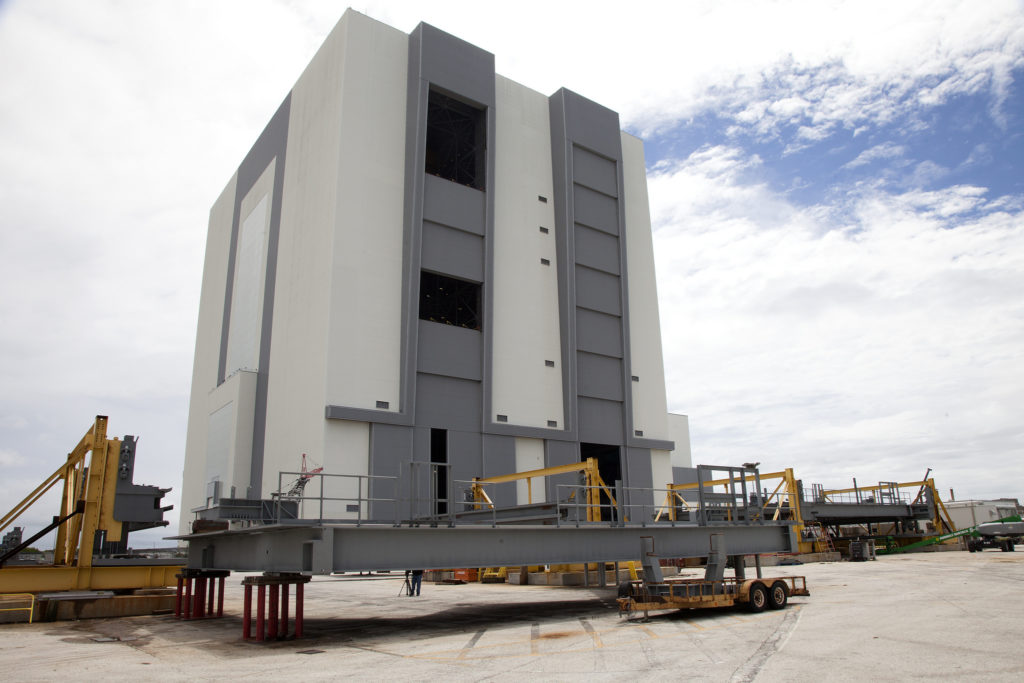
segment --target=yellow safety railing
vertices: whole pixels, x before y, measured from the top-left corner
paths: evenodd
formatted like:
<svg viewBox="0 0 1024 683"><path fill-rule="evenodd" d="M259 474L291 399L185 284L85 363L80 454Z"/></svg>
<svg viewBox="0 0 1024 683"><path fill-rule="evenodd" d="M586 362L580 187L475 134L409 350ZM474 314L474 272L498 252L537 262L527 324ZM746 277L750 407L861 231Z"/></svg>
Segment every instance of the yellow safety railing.
<svg viewBox="0 0 1024 683"><path fill-rule="evenodd" d="M526 481L528 503L532 503L532 479L582 471L586 478L585 493L588 521L601 521L601 494L606 495L612 508L616 507L616 501L610 489L600 476L596 458L588 458L583 462L484 478L474 478L472 488L473 499L479 509L493 509L494 505L484 488L485 486L516 481Z"/></svg>
<svg viewBox="0 0 1024 683"><path fill-rule="evenodd" d="M29 615L28 623L32 623L35 603L35 595L31 593L9 593L7 594L0 594L0 612L21 611L27 611ZM24 607L4 607L9 598L28 600L30 606Z"/></svg>

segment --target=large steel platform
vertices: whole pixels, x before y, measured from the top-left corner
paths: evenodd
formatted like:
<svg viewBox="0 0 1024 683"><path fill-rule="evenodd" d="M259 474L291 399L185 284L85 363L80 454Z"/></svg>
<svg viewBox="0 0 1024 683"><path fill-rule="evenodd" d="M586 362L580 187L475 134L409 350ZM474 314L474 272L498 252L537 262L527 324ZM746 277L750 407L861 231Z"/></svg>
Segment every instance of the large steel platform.
<svg viewBox="0 0 1024 683"><path fill-rule="evenodd" d="M741 555L797 551L797 540L790 524L734 525L615 525L600 523L575 526L399 526L384 524L301 524L289 523L176 537L189 542L188 567L194 569L227 569L240 571L329 573L368 570L439 569L459 567L508 566L603 561L638 560L642 539L652 539L654 555L667 558L704 557L709 553L711 534L721 534L730 555Z"/></svg>

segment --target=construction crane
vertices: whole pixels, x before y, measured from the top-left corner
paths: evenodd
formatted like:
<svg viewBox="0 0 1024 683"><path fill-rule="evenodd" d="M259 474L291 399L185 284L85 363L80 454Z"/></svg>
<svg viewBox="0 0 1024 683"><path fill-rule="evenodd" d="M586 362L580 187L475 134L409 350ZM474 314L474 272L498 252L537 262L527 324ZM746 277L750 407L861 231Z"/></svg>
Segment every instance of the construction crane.
<svg viewBox="0 0 1024 683"><path fill-rule="evenodd" d="M321 473L324 469L322 465L310 470L307 467L307 455L303 452L302 457L300 475L293 483L291 487L282 497L287 498L301 498L305 488L314 475Z"/></svg>

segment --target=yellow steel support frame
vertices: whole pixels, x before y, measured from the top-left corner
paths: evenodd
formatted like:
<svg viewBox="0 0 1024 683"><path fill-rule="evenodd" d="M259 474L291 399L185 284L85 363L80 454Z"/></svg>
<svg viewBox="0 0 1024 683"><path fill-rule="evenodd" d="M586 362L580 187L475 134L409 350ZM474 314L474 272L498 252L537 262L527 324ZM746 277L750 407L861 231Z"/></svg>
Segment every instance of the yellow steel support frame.
<svg viewBox="0 0 1024 683"><path fill-rule="evenodd" d="M940 498L933 477L922 481L894 483L893 487L897 489L919 487L918 492L913 500L913 504L919 503L926 489L932 491L933 511L932 522L936 530L936 535L952 532L957 530ZM831 489L823 491L824 499L828 500L829 496L858 492L876 496L876 500L881 500L883 491L888 489L888 486L876 485L878 486L837 489Z"/></svg>
<svg viewBox="0 0 1024 683"><path fill-rule="evenodd" d="M813 552L814 542L802 540L805 526L800 505L800 497L795 476L792 467L781 471L761 474L757 475L760 481L779 479L779 483L771 493L766 496L761 511L763 516L765 509L774 503L776 508L772 517L773 521L795 521L794 531L799 541L800 552ZM670 519L676 521L676 501L682 502L689 510L693 507L680 496L682 491L697 489L700 484L694 482L683 484L669 484L665 502L658 514L658 519L664 513L668 514ZM711 480L703 482L704 487L725 486L743 481L754 482L756 477L752 475L740 478ZM788 508L783 504L788 502ZM788 513L783 512L788 509Z"/></svg>
<svg viewBox="0 0 1024 683"><path fill-rule="evenodd" d="M93 550L97 530L105 530L107 541L119 541L122 537L122 525L113 515L121 440L107 438L107 416L97 416L94 423L67 457L66 462L0 520L0 532L11 524L59 481L64 481L59 516L64 517L75 511L80 501L84 503L84 513L73 515L58 527L54 550L54 566L12 567L0 568L0 592L26 592L76 590L102 590L159 587L172 585L181 565L151 566L92 566ZM86 455L92 453L91 461L86 466Z"/></svg>
<svg viewBox="0 0 1024 683"><path fill-rule="evenodd" d="M494 505L484 489L486 485L526 480L528 492L528 502L532 504L532 479L582 471L585 475L585 500L588 521L601 521L601 493L606 495L611 506L616 506L616 501L607 485L600 476L597 460L593 458L588 458L583 462L485 478L474 478L472 488L473 497L478 509L487 508L493 509Z"/></svg>

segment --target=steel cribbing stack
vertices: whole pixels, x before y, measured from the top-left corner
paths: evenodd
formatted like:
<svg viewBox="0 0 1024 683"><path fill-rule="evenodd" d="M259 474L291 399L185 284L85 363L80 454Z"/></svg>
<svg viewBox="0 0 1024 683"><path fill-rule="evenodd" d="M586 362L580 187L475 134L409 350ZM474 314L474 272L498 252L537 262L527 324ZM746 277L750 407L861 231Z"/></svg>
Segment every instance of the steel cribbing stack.
<svg viewBox="0 0 1024 683"><path fill-rule="evenodd" d="M227 570L206 570L186 568L176 575L177 585L174 617L187 620L222 617L223 613L225 579L231 572Z"/></svg>
<svg viewBox="0 0 1024 683"><path fill-rule="evenodd" d="M312 577L296 573L266 573L261 576L246 577L242 582L244 589L243 640L250 641L280 640L288 638L288 620L289 586L294 586L295 604L293 638L301 638L303 634L303 604L304 586ZM257 587L256 625L254 635L252 631L252 600L253 586Z"/></svg>

